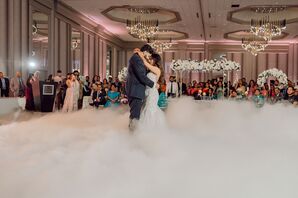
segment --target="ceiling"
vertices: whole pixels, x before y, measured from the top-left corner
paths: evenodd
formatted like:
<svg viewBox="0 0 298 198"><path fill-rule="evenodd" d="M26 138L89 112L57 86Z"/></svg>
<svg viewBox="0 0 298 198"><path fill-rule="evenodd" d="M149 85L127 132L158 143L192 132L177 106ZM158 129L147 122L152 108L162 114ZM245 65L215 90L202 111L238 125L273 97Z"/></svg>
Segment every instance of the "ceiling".
<svg viewBox="0 0 298 198"><path fill-rule="evenodd" d="M248 6L257 5L298 5L298 0L216 0L137 0L60 0L80 12L92 20L106 28L110 32L124 41L140 41L128 34L125 23L114 21L102 14L102 12L114 6L122 6L126 5L135 6L148 6L159 7L179 13L181 20L177 22L168 24L162 24L161 29L168 29L186 33L189 37L183 40L184 42L227 41L225 37L224 38L225 33L248 29L249 25L231 22L227 20L228 16L228 13ZM272 41L275 42L285 42L298 41L298 22L287 25L286 31L288 34L284 39ZM230 7L235 4L241 5L235 8Z"/></svg>

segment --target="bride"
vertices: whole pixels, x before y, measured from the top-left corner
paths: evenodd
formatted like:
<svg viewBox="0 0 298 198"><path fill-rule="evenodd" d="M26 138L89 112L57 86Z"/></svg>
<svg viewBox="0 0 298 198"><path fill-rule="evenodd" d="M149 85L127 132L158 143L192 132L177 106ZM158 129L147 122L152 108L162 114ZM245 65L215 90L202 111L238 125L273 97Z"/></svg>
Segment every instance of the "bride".
<svg viewBox="0 0 298 198"><path fill-rule="evenodd" d="M158 103L159 96L158 89L157 90L158 84L157 86L153 86L153 88L151 88L147 86L145 92L145 103L142 110L139 123L139 127L141 130L148 129L153 129L165 127L165 125L166 125L164 112L159 108ZM150 58L146 58L143 52L139 51L137 51L137 52L142 59L144 63L144 64L149 71L147 75L147 77L155 83L155 85L159 82L162 77L161 62L161 58L159 54L152 54Z"/></svg>

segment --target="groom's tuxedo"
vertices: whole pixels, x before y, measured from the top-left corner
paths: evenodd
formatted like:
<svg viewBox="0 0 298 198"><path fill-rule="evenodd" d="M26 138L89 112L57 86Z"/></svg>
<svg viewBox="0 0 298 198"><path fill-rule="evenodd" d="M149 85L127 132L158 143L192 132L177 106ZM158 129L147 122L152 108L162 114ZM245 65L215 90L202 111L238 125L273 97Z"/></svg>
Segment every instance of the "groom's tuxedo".
<svg viewBox="0 0 298 198"><path fill-rule="evenodd" d="M130 108L130 119L139 119L141 110L145 96L145 92L146 86L148 86L152 88L154 86L154 82L149 79L146 75L146 69L144 64L142 60L139 56L138 54L134 54L131 58L129 62L128 73L126 85L126 92L128 97Z"/></svg>

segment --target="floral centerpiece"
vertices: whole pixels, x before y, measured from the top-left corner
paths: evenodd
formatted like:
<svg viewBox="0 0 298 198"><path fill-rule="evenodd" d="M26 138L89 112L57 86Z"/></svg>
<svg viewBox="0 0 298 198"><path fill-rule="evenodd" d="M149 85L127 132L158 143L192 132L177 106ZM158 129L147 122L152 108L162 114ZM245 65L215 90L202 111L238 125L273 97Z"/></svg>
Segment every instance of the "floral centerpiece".
<svg viewBox="0 0 298 198"><path fill-rule="evenodd" d="M128 68L127 67L123 67L119 73L118 74L118 78L120 82L125 82L128 74Z"/></svg>
<svg viewBox="0 0 298 198"><path fill-rule="evenodd" d="M280 89L284 88L287 84L288 82L287 75L282 71L275 68L267 70L266 70L259 74L257 81L258 86L262 87L267 81L268 78L271 77L271 76L276 78L279 82L279 87Z"/></svg>

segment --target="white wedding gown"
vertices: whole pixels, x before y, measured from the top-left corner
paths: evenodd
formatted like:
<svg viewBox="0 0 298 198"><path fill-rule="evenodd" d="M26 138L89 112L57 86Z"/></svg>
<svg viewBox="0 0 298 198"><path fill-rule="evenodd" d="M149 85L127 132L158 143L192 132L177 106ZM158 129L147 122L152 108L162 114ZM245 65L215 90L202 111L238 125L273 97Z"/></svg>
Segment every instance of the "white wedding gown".
<svg viewBox="0 0 298 198"><path fill-rule="evenodd" d="M141 130L152 129L158 129L166 127L166 121L164 112L160 109L158 105L159 95L158 91L156 87L156 84L158 80L157 76L154 73L150 72L147 75L148 78L154 82L154 84L153 88L151 88L147 86L145 92L145 96L146 94L144 105L142 110L140 119L139 123L139 127Z"/></svg>

